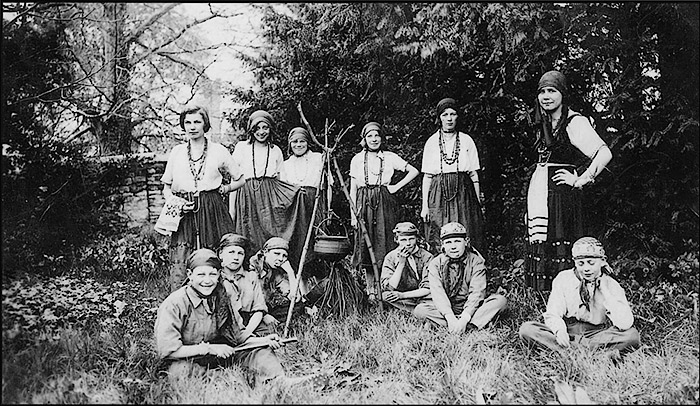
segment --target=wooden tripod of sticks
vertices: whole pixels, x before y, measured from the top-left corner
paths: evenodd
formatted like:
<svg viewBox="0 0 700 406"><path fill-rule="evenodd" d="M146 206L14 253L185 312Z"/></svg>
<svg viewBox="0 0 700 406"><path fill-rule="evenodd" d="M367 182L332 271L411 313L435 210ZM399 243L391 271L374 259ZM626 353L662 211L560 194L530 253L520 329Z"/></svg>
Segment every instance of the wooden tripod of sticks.
<svg viewBox="0 0 700 406"><path fill-rule="evenodd" d="M302 120L309 132L312 140L315 144L323 149L323 167L327 167L327 171L323 172L318 186L310 221L296 276L296 283L289 307L283 333L283 337L287 337L289 325L298 293L300 288L302 272L308 251L313 230L313 226L318 209L319 201L325 179L326 183L332 176L330 165L331 159L340 182L345 196L354 215L358 220L359 226L369 252L370 257L372 264L376 288L379 293L379 306L380 310L384 310L381 298L382 294L380 280L379 269L369 234L362 218L358 216L358 211L350 196L348 189L336 160L331 154L337 146L339 142L348 131L355 126L352 124L345 128L339 135L335 141L335 145L331 148L328 147L328 132L335 122L329 126L326 119L325 134L325 145L320 144L317 139L313 130L305 117L300 102L297 107ZM328 200L330 206L330 197Z"/></svg>

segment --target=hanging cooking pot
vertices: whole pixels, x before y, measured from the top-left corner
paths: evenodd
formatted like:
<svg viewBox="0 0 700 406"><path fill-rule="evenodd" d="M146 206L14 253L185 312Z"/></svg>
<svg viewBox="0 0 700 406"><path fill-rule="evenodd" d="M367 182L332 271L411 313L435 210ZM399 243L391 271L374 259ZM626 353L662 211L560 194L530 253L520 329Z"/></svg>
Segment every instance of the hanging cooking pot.
<svg viewBox="0 0 700 406"><path fill-rule="evenodd" d="M347 231L344 225L341 224L345 231L345 235L328 235L321 230L320 226L329 220L333 220L332 216L320 222L316 227L316 235L313 249L316 254L325 259L332 261L336 261L343 258L351 252L351 246Z"/></svg>

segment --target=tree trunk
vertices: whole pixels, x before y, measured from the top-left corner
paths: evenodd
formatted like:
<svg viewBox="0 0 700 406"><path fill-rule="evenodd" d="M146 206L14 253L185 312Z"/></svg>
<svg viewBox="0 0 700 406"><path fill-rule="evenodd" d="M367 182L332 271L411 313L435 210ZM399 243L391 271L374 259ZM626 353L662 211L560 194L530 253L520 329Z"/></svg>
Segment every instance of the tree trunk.
<svg viewBox="0 0 700 406"><path fill-rule="evenodd" d="M125 23L127 11L125 3L103 3L103 34L105 49L104 94L105 98L102 108L103 115L101 131L96 131L100 142L102 155L131 153L131 139L132 135L131 110L129 94L130 66L128 56L129 44L125 42Z"/></svg>

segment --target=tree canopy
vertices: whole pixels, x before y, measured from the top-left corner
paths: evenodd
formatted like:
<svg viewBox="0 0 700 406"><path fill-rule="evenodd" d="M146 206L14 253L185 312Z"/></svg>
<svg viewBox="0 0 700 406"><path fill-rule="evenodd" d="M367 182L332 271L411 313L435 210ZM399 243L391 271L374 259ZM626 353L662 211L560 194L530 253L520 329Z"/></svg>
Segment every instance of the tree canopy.
<svg viewBox="0 0 700 406"><path fill-rule="evenodd" d="M459 100L461 127L475 139L481 158L487 205L487 233L492 247L520 245L525 234L523 219L527 180L535 157L531 122L537 82L543 72L557 68L566 74L571 87L570 105L591 119L614 153L609 176L594 187L586 203L592 211L591 233L612 241L619 252L640 250L664 256L686 248L689 240L698 241L698 4L666 3L524 3L322 3L314 4L289 4L287 11L266 5L263 27L269 50L250 59L262 88L258 93L234 94L257 108L266 108L279 118L283 129L300 124L296 104L301 101L313 125L320 130L326 118L337 121L337 129L356 123L356 135L346 137L336 155L346 168L351 156L359 150L357 134L365 121L380 121L387 131L389 149L399 152L419 169L422 147L427 137L435 131L433 109L438 100L447 96ZM420 182L413 182L405 193L405 217L418 221ZM234 119L243 124L247 111L241 111Z"/></svg>
<svg viewBox="0 0 700 406"><path fill-rule="evenodd" d="M368 120L380 121L386 128L388 148L400 153L419 169L423 144L435 129L433 108L441 97L458 99L461 129L474 137L481 159L488 242L494 253L508 260L519 255L525 233L523 220L527 182L535 157L532 115L538 78L547 70L558 69L566 74L571 87L568 103L591 120L614 154L609 173L592 187L585 203L593 214L590 220L591 233L607 241L618 256L656 255L669 258L687 249L698 250L698 3L472 3L299 3L258 5L264 46L243 58L254 70L259 90L244 90L210 80L205 71L219 45L206 40L197 29L204 22L232 15L217 4L208 4L201 15L193 15L175 3L3 3L2 141L6 150L46 158L40 152L51 140L53 159L85 134L93 134L102 154L133 152L139 145L162 151L174 142L172 128L176 109L196 95L212 90L223 91L231 102L250 107L227 112L233 125L243 126L251 109L264 108L275 116L282 133L299 123L298 102L318 133L328 120L335 121L334 134L353 123L356 131L344 138L335 154L344 169L358 149L359 128ZM402 217L418 222L420 182L414 181L403 192ZM30 159L3 154L3 177L24 173ZM342 197L336 200L339 211L346 210Z"/></svg>

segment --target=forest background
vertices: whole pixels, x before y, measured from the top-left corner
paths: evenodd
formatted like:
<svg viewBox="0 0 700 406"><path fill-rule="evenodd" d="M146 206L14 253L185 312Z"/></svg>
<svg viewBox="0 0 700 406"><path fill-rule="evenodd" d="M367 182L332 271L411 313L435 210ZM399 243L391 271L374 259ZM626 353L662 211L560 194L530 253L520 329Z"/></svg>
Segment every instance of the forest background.
<svg viewBox="0 0 700 406"><path fill-rule="evenodd" d="M435 129L433 107L443 96L458 99L462 129L474 138L481 158L491 285L505 288L511 301L525 296L520 268L512 265L524 255L525 192L535 157L532 118L538 78L547 70L559 69L567 75L571 88L570 106L590 118L614 154L608 171L587 193L590 233L603 241L618 279L626 287L646 341L662 343L666 331L684 331L693 364L697 370L698 225L699 170L698 165L698 3L312 3L252 5L250 9L203 3L197 12L178 3L3 3L2 84L2 201L3 349L3 376L3 400L24 401L55 389L38 378L50 372L42 369L33 378L15 369L37 354L79 339L70 334L93 334L91 320L111 321L110 329L124 328L122 318L152 309L166 293L158 287L168 265L165 244L145 225L142 230L129 230L118 213L121 201L105 198L129 167L140 164L136 151L166 152L178 141L177 114L184 104L216 92L226 102L220 118L229 133L218 134L224 144L237 142L250 112L262 107L277 119L278 145L286 151L286 131L299 124L298 102L318 134L332 121L331 139L351 123L356 128L341 141L334 154L343 169L359 149L358 131L366 121L380 121L388 134L387 146L419 169L423 144ZM234 26L241 16L253 19L263 36L242 46L225 30L213 41L202 27L215 21ZM254 76L254 88L240 86L235 64L226 80L211 77L210 68L225 50L232 50ZM419 223L420 181L414 181L400 192L402 218ZM112 285L92 301L96 308L77 308L75 295L95 291L95 285L75 286L74 281L90 277ZM334 211L346 220L349 210L341 192L335 189ZM148 401L148 389L120 389L125 399ZM134 281L140 285L137 302L118 299L113 287L127 296ZM697 402L697 372L679 396L690 386L690 400ZM525 306L521 318L537 317L538 306ZM146 340L149 326L129 334ZM122 160L94 159L117 154L128 156Z"/></svg>

